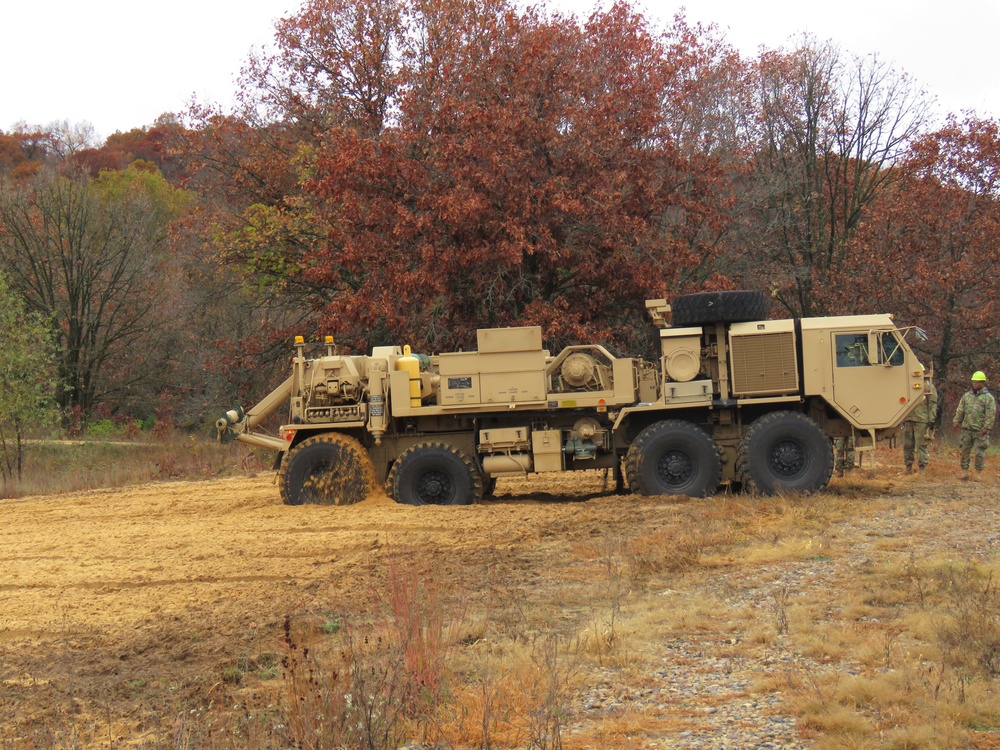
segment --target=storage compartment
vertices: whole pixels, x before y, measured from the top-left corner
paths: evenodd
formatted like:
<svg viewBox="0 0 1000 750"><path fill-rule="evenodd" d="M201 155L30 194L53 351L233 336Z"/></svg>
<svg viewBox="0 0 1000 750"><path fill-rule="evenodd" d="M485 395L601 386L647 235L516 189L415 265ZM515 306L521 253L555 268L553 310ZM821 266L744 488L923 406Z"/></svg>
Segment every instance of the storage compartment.
<svg viewBox="0 0 1000 750"><path fill-rule="evenodd" d="M542 371L531 372L495 373L482 373L481 378L481 403L486 404L505 404L529 402L544 402L546 397L545 379Z"/></svg>
<svg viewBox="0 0 1000 750"><path fill-rule="evenodd" d="M479 431L479 452L484 453L502 451L514 449L526 450L529 446L529 429L525 427L518 427L514 428L493 428Z"/></svg>
<svg viewBox="0 0 1000 750"><path fill-rule="evenodd" d="M666 382L663 386L663 401L668 404L677 403L711 403L713 384L711 380L700 380L680 383L676 382Z"/></svg>
<svg viewBox="0 0 1000 750"><path fill-rule="evenodd" d="M440 405L461 405L466 404L473 405L481 403L480 383L478 374L469 374L459 375L442 375L440 381Z"/></svg>
<svg viewBox="0 0 1000 750"><path fill-rule="evenodd" d="M477 333L477 345L480 353L495 353L529 351L542 349L542 330L540 326L526 326L522 327L491 329L480 329Z"/></svg>
<svg viewBox="0 0 1000 750"><path fill-rule="evenodd" d="M522 350L452 353L438 355L438 368L441 378L439 404L446 405L482 404L487 405L545 401L546 396L545 376L546 354L541 348L528 351ZM479 341L492 347L505 346L512 347L541 342L540 327L523 329L495 329L479 332L505 334L516 331L519 335L500 336L494 340Z"/></svg>
<svg viewBox="0 0 1000 750"><path fill-rule="evenodd" d="M537 473L563 471L563 450L560 430L534 430L532 434L532 449L534 456L534 466Z"/></svg>

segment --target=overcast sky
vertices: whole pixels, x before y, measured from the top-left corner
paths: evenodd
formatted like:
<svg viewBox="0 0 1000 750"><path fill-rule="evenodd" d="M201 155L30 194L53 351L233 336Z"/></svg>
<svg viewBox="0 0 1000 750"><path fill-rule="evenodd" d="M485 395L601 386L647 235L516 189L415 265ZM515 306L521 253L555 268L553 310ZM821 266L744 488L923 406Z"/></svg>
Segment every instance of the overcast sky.
<svg viewBox="0 0 1000 750"><path fill-rule="evenodd" d="M297 9L299 0L175 0L169 3L148 3L135 0L51 0L40 5L25 2L7 3L2 16L3 31L0 41L0 128L5 131L19 121L43 125L54 121L91 122L101 137L150 124L162 113L182 111L195 95L199 101L229 102L235 87L234 81L250 49L271 40L274 20ZM718 24L726 39L744 54L753 55L761 47L789 46L804 31L835 42L846 51L859 54L873 53L907 73L937 99L940 113L974 110L982 117L1000 116L1000 67L995 58L996 36L1000 27L1000 0L967 0L959 6L924 0L843 0L832 4L785 0L689 0L686 4L687 21ZM668 23L682 2L638 3L650 16ZM596 4L591 0L549 0L547 5L586 15Z"/></svg>

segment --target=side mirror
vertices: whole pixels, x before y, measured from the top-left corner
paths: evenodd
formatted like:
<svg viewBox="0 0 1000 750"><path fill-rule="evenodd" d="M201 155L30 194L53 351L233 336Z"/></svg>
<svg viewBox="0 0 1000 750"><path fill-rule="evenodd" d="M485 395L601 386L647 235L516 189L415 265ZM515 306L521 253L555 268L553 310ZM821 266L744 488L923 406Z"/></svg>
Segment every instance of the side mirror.
<svg viewBox="0 0 1000 750"><path fill-rule="evenodd" d="M878 333L870 331L868 334L867 357L867 361L869 365L877 365L883 362L885 358L880 358L881 337Z"/></svg>

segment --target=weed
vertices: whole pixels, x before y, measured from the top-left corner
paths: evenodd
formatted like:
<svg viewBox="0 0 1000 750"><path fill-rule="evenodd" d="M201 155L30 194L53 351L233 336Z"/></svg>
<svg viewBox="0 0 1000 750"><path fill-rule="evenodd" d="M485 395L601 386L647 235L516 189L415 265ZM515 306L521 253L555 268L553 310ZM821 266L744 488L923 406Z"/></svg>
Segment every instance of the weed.
<svg viewBox="0 0 1000 750"><path fill-rule="evenodd" d="M947 577L944 581L945 609L947 616L943 621L938 632L938 637L952 664L968 675L977 674L990 678L996 677L1000 672L1000 594L992 573L984 573L971 564L959 567L949 568L943 571Z"/></svg>
<svg viewBox="0 0 1000 750"><path fill-rule="evenodd" d="M619 622L622 614L622 607L630 589L625 573L625 567L622 555L623 547L621 540L612 537L605 540L599 547L599 561L601 565L601 572L599 589L600 595L595 595L590 601L588 607L590 625L584 637L585 643L598 658L598 662L603 665L605 659L620 645L621 635Z"/></svg>
<svg viewBox="0 0 1000 750"><path fill-rule="evenodd" d="M524 687L528 709L528 735L529 747L533 750L562 750L562 733L568 721L568 697L569 680L573 672L571 661L571 651L567 644L555 634L547 634L534 642L531 654L532 668L528 682Z"/></svg>
<svg viewBox="0 0 1000 750"><path fill-rule="evenodd" d="M788 612L788 604L790 596L789 590L787 586L781 586L773 591L771 597L771 603L772 609L775 619L775 625L777 634L787 634L789 629Z"/></svg>
<svg viewBox="0 0 1000 750"><path fill-rule="evenodd" d="M334 616L322 623L321 628L322 632L327 635L334 635L341 631L342 627L342 624L339 616Z"/></svg>
<svg viewBox="0 0 1000 750"><path fill-rule="evenodd" d="M359 747L373 750L398 747L404 740L404 713L410 700L411 687L405 677L403 650L376 634L365 635L345 626L339 646L321 641L310 646L308 632L302 638L294 631L292 618L286 618L282 672L285 695L283 725L293 743L300 747L318 748Z"/></svg>
<svg viewBox="0 0 1000 750"><path fill-rule="evenodd" d="M244 672L239 666L230 666L224 668L222 672L222 681L226 683L238 685L243 682Z"/></svg>

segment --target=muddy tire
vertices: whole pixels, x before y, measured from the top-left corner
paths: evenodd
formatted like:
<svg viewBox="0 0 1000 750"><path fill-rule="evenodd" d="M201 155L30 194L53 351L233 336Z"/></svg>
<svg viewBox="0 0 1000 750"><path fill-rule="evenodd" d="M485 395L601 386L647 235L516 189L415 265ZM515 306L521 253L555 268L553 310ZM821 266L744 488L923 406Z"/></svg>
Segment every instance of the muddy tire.
<svg viewBox="0 0 1000 750"><path fill-rule="evenodd" d="M494 497L497 483L497 478L493 476L483 476L483 497Z"/></svg>
<svg viewBox="0 0 1000 750"><path fill-rule="evenodd" d="M482 499L484 487L482 475L474 461L461 450L447 443L431 442L413 446L400 455L391 468L387 483L390 489L389 495L398 503L413 505L465 505L478 502Z"/></svg>
<svg viewBox="0 0 1000 750"><path fill-rule="evenodd" d="M797 412L780 411L765 415L752 424L739 444L735 466L736 476L744 491L770 495L780 492L812 493L823 490L830 481L834 466L834 454L832 444L817 423L805 415Z"/></svg>
<svg viewBox="0 0 1000 750"><path fill-rule="evenodd" d="M374 470L370 459L362 445L355 439L346 435L331 433L308 438L292 449L282 464L278 477L280 493L284 503L288 505L314 504L329 505L348 505L362 501L367 497L374 483Z"/></svg>
<svg viewBox="0 0 1000 750"><path fill-rule="evenodd" d="M642 431L629 448L625 460L625 473L628 484L633 492L644 495L685 495L691 497L701 497L714 494L721 480L721 460L717 448L709 435L693 424L678 420L668 420L654 424Z"/></svg>
<svg viewBox="0 0 1000 750"><path fill-rule="evenodd" d="M766 319L768 312L767 297L761 291L738 290L734 291L699 293L679 296L672 301L671 306L672 322L674 326L695 326L718 323L729 323L761 320Z"/></svg>

